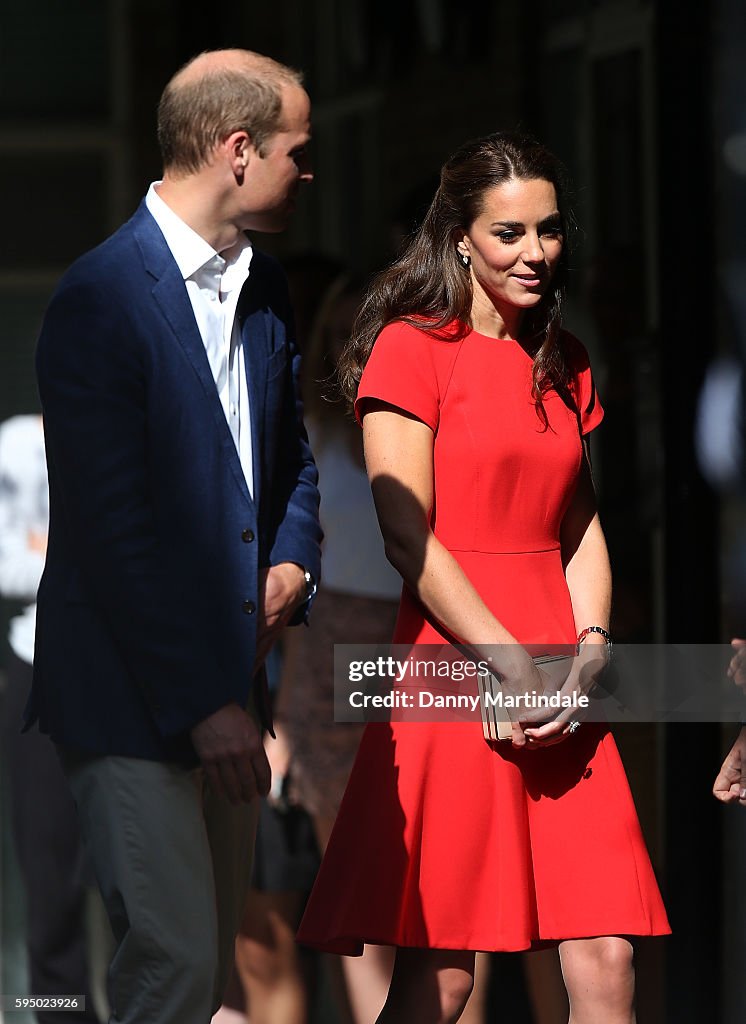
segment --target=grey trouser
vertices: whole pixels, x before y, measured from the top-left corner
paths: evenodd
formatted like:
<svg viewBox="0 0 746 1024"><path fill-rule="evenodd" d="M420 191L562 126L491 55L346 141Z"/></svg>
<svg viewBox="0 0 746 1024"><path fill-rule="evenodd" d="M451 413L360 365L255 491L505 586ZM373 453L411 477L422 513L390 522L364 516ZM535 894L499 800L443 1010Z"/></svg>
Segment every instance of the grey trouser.
<svg viewBox="0 0 746 1024"><path fill-rule="evenodd" d="M234 939L245 905L250 876L259 800L236 807L212 794L200 768L189 770L177 765L117 756L83 758L60 752L78 810L82 835L95 871L117 945L109 969L109 994L114 1024L207 1024L218 1007L233 963Z"/></svg>

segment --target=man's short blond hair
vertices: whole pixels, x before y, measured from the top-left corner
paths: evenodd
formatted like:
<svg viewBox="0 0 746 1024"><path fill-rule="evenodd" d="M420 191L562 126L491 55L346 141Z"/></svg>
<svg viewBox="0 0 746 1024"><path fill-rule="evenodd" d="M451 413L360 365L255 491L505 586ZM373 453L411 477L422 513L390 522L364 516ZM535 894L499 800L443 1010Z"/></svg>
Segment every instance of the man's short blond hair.
<svg viewBox="0 0 746 1024"><path fill-rule="evenodd" d="M158 107L158 137L165 171L189 174L209 163L216 145L236 131L246 131L259 154L270 137L281 128L282 91L285 86L302 86L301 73L270 58L250 51L230 50L205 52L192 59L174 75L165 88Z"/></svg>

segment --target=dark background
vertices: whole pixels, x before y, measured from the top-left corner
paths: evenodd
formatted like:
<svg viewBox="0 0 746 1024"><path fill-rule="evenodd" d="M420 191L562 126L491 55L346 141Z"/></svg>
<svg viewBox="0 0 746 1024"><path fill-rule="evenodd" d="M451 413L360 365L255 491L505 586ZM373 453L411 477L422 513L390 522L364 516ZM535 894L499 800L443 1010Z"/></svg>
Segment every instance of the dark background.
<svg viewBox="0 0 746 1024"><path fill-rule="evenodd" d="M126 220L160 169L153 125L160 90L177 66L201 50L233 45L258 50L302 69L313 101L315 183L303 195L293 226L284 236L256 239L284 259L312 249L367 274L384 263L423 210L442 161L466 138L501 128L523 127L539 136L565 160L574 179L582 242L574 254L568 324L590 348L608 418L595 443L602 511L615 571L614 638L633 642L715 642L746 630L731 613L722 581L743 516L740 496L714 496L700 477L693 451L694 408L706 366L721 352L738 349L746 338L743 262L746 245L746 6L739 0L684 5L673 0L541 0L520 4L498 0L285 0L267 5L243 0L213 7L184 0L3 0L0 4L0 193L3 213L0 252L0 418L38 409L31 356L47 297L67 264ZM726 742L719 727L649 725L617 732L674 927L674 937L643 966L656 1019L678 1024L745 1019L746 887L746 831L738 812L718 807L708 794Z"/></svg>

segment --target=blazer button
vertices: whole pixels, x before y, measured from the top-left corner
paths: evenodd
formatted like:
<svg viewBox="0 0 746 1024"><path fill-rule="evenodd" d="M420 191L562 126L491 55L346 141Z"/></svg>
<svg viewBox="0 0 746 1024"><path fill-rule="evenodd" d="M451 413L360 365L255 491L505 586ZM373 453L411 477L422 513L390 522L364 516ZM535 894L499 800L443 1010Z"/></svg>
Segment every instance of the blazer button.
<svg viewBox="0 0 746 1024"><path fill-rule="evenodd" d="M249 615L254 614L256 606L254 602L250 600L245 600L242 604L242 608L244 612Z"/></svg>
<svg viewBox="0 0 746 1024"><path fill-rule="evenodd" d="M242 540L246 543L250 543L254 541L255 535L251 529L247 528L242 531L241 536Z"/></svg>

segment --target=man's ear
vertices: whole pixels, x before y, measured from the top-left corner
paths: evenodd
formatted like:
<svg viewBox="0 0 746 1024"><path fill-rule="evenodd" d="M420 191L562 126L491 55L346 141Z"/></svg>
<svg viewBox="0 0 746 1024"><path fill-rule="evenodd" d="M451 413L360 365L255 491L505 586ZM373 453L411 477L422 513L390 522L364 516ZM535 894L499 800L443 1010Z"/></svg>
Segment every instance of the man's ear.
<svg viewBox="0 0 746 1024"><path fill-rule="evenodd" d="M242 180L254 150L250 137L246 131L236 131L226 138L222 144L232 170L237 180Z"/></svg>

